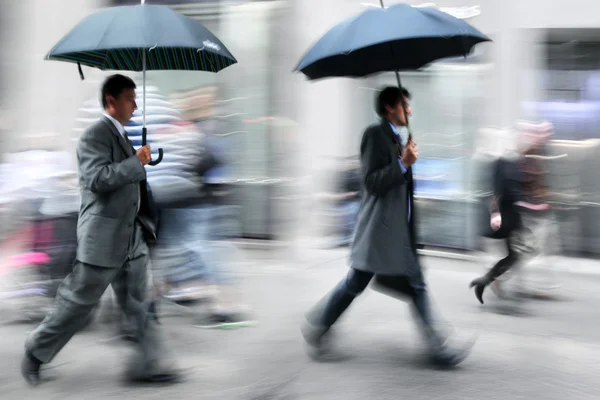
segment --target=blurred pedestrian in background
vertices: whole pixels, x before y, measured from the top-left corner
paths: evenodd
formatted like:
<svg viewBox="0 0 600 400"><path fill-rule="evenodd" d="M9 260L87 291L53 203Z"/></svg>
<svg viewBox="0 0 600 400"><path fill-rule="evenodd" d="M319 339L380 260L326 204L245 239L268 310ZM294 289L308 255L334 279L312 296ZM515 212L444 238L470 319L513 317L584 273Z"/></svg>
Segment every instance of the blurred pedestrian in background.
<svg viewBox="0 0 600 400"><path fill-rule="evenodd" d="M543 222L543 217L550 209L548 202L549 190L546 182L547 168L544 158L544 146L552 134L552 127L550 123L532 124L522 123L517 126L518 132L516 150L518 154L515 159L505 155L499 158L494 165L491 178L493 182L493 194L488 200L489 220L489 229L484 229L484 236L505 241L508 255L499 261L483 276L472 281L470 285L474 289L477 300L483 304L483 295L485 288L521 262L540 253L540 239L537 227ZM500 287L496 285L496 289L500 294Z"/></svg>

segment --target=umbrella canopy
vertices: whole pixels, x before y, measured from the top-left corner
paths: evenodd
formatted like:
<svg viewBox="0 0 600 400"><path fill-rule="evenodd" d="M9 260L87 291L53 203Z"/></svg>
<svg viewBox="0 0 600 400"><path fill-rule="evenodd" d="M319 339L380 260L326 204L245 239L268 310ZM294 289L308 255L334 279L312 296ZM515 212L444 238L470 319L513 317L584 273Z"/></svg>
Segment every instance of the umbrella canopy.
<svg viewBox="0 0 600 400"><path fill-rule="evenodd" d="M133 71L156 70L188 70L216 72L238 62L221 42L221 41L199 22L176 12L166 6L154 5L137 5L106 8L85 18L54 46L47 55L45 59L78 63L103 70L124 70ZM143 58L146 54L145 64Z"/></svg>
<svg viewBox="0 0 600 400"><path fill-rule="evenodd" d="M406 4L397 4L386 8L370 8L358 15L340 23L327 32L305 55L296 68L311 80L329 77L363 77L376 73L418 69L438 59L468 55L475 44L491 40L467 23L448 14L433 8L412 7Z"/></svg>
<svg viewBox="0 0 600 400"><path fill-rule="evenodd" d="M145 74L147 70L187 70L217 72L238 62L217 38L199 22L176 12L166 6L144 4L145 0L141 0L142 4L135 6L124 6L107 8L85 18L54 46L47 55L45 59L78 63L80 76L83 80L82 65L98 68L102 70L118 70L143 71L143 112L142 145L146 145L146 78ZM159 157L148 165L157 165L163 158L163 148L158 148Z"/></svg>

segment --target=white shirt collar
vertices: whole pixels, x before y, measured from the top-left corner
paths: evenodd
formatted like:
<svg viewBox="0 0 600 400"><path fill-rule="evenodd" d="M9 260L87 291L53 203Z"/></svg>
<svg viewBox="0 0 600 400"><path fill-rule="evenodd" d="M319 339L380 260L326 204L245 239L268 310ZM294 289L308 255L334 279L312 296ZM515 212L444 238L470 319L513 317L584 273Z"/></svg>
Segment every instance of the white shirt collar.
<svg viewBox="0 0 600 400"><path fill-rule="evenodd" d="M109 119L114 125L117 129L121 136L124 136L126 132L122 124L107 113L102 114Z"/></svg>

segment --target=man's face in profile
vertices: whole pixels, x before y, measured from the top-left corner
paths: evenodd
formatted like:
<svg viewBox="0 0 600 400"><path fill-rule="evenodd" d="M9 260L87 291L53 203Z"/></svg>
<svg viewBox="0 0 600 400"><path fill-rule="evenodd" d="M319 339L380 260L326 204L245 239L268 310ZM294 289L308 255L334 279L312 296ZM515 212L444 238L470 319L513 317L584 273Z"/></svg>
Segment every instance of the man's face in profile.
<svg viewBox="0 0 600 400"><path fill-rule="evenodd" d="M113 116L117 119L122 123L125 124L130 121L134 113L137 109L136 96L135 89L124 89L116 98L109 96L107 97L108 105L112 110L114 114Z"/></svg>

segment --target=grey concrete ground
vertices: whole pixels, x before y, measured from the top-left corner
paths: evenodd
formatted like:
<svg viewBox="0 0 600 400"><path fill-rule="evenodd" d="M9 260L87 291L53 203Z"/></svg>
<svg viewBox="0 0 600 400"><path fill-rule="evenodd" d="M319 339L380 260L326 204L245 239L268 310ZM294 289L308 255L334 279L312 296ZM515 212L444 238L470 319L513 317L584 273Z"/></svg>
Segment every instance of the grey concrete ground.
<svg viewBox="0 0 600 400"><path fill-rule="evenodd" d="M497 400L518 399L600 399L600 343L599 324L600 275L560 272L559 279L562 285L553 301L530 300L515 304L499 301L491 293L487 295L488 305L480 306L466 286L484 267L471 262L428 257L424 261L436 307L461 335L478 334L479 338L471 356L461 367L453 371L432 371L422 360L423 348L406 304L371 291L364 294L341 321L336 332L339 361L315 364L306 357L298 328L304 312L339 280L346 271L344 250L306 251L300 253L301 262L284 262L286 251L256 253L242 266L246 299L253 308L259 323L256 327L228 331L206 330L193 327L194 314L171 315L163 320L163 327L172 353L185 373L185 381L179 385L163 387L131 387L119 382L127 352L127 345L106 341L114 332L107 327L97 325L73 339L45 373L53 380L34 390L27 388L18 371L25 334L33 325L0 325L0 359L4 360L0 374L1 399L101 399L122 397L132 399L242 399L246 400L415 399ZM515 305L521 313L516 315L502 313Z"/></svg>

